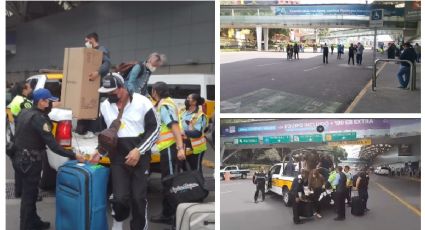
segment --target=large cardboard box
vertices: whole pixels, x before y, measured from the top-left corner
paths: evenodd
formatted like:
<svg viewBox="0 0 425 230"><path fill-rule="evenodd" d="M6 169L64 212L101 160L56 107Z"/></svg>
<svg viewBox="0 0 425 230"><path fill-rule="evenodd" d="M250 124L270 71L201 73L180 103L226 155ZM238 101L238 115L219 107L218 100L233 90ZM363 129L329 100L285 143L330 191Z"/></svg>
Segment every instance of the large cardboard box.
<svg viewBox="0 0 425 230"><path fill-rule="evenodd" d="M89 80L89 74L98 70L102 62L102 52L95 49L83 48L65 48L63 71L64 76L63 78L61 90L61 103L63 107L71 109L74 118L83 119L96 119L99 115L99 94L97 90L100 86L100 75L96 80L92 81Z"/></svg>

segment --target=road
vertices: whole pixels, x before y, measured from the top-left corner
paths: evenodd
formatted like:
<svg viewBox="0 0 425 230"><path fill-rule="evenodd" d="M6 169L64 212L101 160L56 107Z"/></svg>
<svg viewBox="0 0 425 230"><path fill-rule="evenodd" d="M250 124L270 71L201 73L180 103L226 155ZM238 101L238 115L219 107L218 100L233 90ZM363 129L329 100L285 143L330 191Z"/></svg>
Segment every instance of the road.
<svg viewBox="0 0 425 230"><path fill-rule="evenodd" d="M233 180L229 182L221 182L221 230L243 229L252 230L256 229L267 230L274 230L278 229L287 230L338 230L342 229L349 230L365 229L384 230L391 230L404 229L419 230L421 225L420 208L420 182L372 175L369 190L369 197L368 206L371 210L361 217L351 216L350 208L346 207L346 220L337 222L333 220L337 215L331 210L326 210L322 211L323 219L310 218L303 225L294 225L292 219L292 208L284 206L279 196L271 194L266 196L265 202L254 203L253 198L255 187L250 179L242 180Z"/></svg>
<svg viewBox="0 0 425 230"><path fill-rule="evenodd" d="M19 219L20 199L16 199L12 196L14 187L13 170L9 159L7 157L6 170L6 178L7 176L6 184L7 190L6 211L6 230L19 230ZM161 210L161 202L162 198L161 193L160 174L155 173L150 176L149 182L148 199L148 216L157 215ZM55 198L54 193L48 192L41 192L44 198L43 201L37 203L37 210L39 215L43 220L51 222L51 229L55 229ZM214 202L215 198L215 193L214 176L213 178L214 171L212 168L208 168L204 166L203 169L204 176L206 180L206 188L210 191L209 195L205 201L208 202ZM204 157L204 161L214 162L214 150L209 143L208 145L208 149ZM170 229L168 225L149 223L149 229L156 230ZM129 229L129 219L124 224L124 229ZM109 221L109 226L111 226L112 220L110 215L108 215Z"/></svg>
<svg viewBox="0 0 425 230"><path fill-rule="evenodd" d="M373 72L372 51L367 49L363 56L363 62L361 66L347 65L348 57L347 52L343 55L342 60L336 60L336 54L329 54L329 64L323 64L321 53L300 53L300 60L286 60L286 53L278 52L221 52L221 111L227 113L246 113L251 112L260 113L264 112L277 113L283 112L287 113L334 112L343 112L370 80Z"/></svg>

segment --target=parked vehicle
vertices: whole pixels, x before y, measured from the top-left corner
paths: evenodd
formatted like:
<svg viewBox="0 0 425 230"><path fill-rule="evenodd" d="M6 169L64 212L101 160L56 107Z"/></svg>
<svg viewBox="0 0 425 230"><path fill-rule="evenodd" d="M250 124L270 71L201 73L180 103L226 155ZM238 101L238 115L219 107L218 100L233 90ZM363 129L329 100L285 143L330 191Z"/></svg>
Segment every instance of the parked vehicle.
<svg viewBox="0 0 425 230"><path fill-rule="evenodd" d="M239 178L243 179L247 178L248 173L249 175L250 170L246 169L239 169L239 167L234 165L230 166L227 166L220 169L220 175L221 179L225 179L224 178L225 173L230 173L230 178Z"/></svg>

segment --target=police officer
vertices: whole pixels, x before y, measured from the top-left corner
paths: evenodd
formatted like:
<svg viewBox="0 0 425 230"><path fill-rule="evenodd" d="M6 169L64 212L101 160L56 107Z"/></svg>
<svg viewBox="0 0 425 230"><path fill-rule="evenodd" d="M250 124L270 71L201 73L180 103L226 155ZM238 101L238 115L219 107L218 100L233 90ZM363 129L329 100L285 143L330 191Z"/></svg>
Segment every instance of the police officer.
<svg viewBox="0 0 425 230"><path fill-rule="evenodd" d="M368 192L369 176L366 170L364 170L360 172L358 177L356 179L355 184L355 188L358 190L359 196L362 201L362 205L365 211L369 211L368 207L367 209Z"/></svg>
<svg viewBox="0 0 425 230"><path fill-rule="evenodd" d="M47 229L50 227L50 223L41 220L36 211L36 202L38 194L38 188L42 167L41 156L45 154L46 144L54 152L62 156L72 158L76 158L80 161L84 160L82 155L65 149L58 145L51 132L52 126L51 122L48 116L50 101L56 101L59 99L52 96L49 90L45 89L37 89L33 95L33 107L30 109L25 109L17 116L18 121L15 138L16 151L13 160L14 167L22 179L23 186L20 213L20 230L30 230Z"/></svg>
<svg viewBox="0 0 425 230"><path fill-rule="evenodd" d="M257 201L259 193L260 190L262 194L262 201L266 200L265 199L265 185L266 175L263 167L261 167L259 172L256 172L253 177L253 183L256 184L256 191L254 196L254 200L256 204L259 201Z"/></svg>
<svg viewBox="0 0 425 230"><path fill-rule="evenodd" d="M17 123L16 117L18 116L22 109L26 108L28 109L32 107L32 103L31 99L32 95L32 89L29 83L22 82L17 82L14 86L11 91L14 98L8 106L14 118L14 122L9 125L16 127ZM15 168L15 197L20 198L22 194L22 180L19 176ZM14 137L12 129L10 131L10 137L13 142Z"/></svg>
<svg viewBox="0 0 425 230"><path fill-rule="evenodd" d="M337 211L337 217L333 220L340 221L345 220L345 200L347 188L346 189L347 178L343 171L343 167L339 166L335 169L337 169L337 173L333 184L336 188L335 192L336 200L335 198L335 203Z"/></svg>
<svg viewBox="0 0 425 230"><path fill-rule="evenodd" d="M293 218L294 224L303 224L303 223L300 219L300 214L301 202L305 201L305 195L304 191L303 186L307 177L306 175L307 173L304 169L301 174L299 174L297 178L293 181L290 193L292 201L293 214Z"/></svg>

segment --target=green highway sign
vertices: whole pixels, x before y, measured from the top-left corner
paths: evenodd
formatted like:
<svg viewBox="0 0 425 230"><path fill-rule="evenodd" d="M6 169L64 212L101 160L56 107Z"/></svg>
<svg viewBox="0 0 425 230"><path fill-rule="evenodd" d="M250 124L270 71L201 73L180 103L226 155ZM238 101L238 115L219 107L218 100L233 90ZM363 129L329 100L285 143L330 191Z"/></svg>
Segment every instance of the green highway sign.
<svg viewBox="0 0 425 230"><path fill-rule="evenodd" d="M357 138L356 132L344 132L340 133L333 133L325 134L325 140L329 142L330 141L343 141L356 140Z"/></svg>
<svg viewBox="0 0 425 230"><path fill-rule="evenodd" d="M294 135L293 138L293 142L323 142L323 138L322 134L312 134L310 135Z"/></svg>
<svg viewBox="0 0 425 230"><path fill-rule="evenodd" d="M290 143L291 141L291 136L287 135L283 136L267 136L263 137L263 144L273 144L286 143Z"/></svg>
<svg viewBox="0 0 425 230"><path fill-rule="evenodd" d="M257 137L248 137L246 138L238 138L234 139L234 144L259 144L259 138Z"/></svg>

